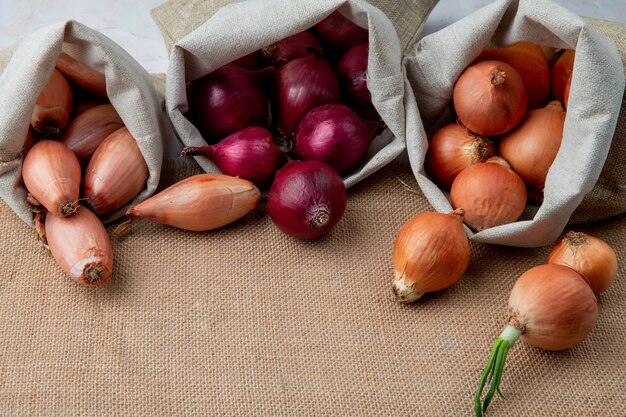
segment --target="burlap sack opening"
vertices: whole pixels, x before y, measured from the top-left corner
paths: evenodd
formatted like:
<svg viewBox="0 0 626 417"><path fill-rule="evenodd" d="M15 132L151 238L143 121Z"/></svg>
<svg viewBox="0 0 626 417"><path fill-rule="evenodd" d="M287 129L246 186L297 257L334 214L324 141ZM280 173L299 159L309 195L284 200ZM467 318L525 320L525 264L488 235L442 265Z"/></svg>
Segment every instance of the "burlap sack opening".
<svg viewBox="0 0 626 417"><path fill-rule="evenodd" d="M223 7L202 25L174 45L172 49L166 82L166 102L169 116L179 139L185 146L204 146L206 142L192 123L185 117L188 107L185 87L187 82L195 80L232 61L284 38L310 28L336 10L360 26L369 29L368 85L374 105L389 128L375 139L361 163L344 176L344 182L348 187L370 175L400 155L404 149L407 130L405 123L405 105L415 101L404 75L401 64L402 54L400 43L392 23L380 10L361 0L327 0L314 2L283 0L267 0L234 3ZM206 157L193 157L206 172L220 172L216 165Z"/></svg>
<svg viewBox="0 0 626 417"><path fill-rule="evenodd" d="M146 187L130 204L136 203L149 197L157 187L161 171L165 130L160 102L151 79L143 67L118 45L100 33L78 22L69 20L42 28L25 38L7 52L2 54L2 58L9 59L0 77L0 195L22 220L33 225L32 214L26 200L27 191L21 180L22 157L20 153L25 140L35 102L53 70L57 59L62 50L84 63L105 74L109 99L136 140L149 168L149 177ZM106 223L122 217L127 206L103 218Z"/></svg>
<svg viewBox="0 0 626 417"><path fill-rule="evenodd" d="M608 154L618 117L624 90L624 72L619 53L613 42L601 35L582 19L565 9L547 0L498 0L452 25L424 38L418 43L414 52L405 58L405 64L424 125L429 132L444 123L453 121L446 110L450 104L454 85L460 74L486 46L504 46L523 40L558 48L576 49L577 55L562 145L547 177L543 204L538 207L529 205L519 222L495 227L477 233L467 232L472 239L480 242L525 247L543 246L554 241L563 230L572 214L597 181ZM427 198L438 211L449 212L451 208L448 195L438 188L424 173L424 159L428 144L426 132L421 129L418 136L407 136L407 151L416 179Z"/></svg>

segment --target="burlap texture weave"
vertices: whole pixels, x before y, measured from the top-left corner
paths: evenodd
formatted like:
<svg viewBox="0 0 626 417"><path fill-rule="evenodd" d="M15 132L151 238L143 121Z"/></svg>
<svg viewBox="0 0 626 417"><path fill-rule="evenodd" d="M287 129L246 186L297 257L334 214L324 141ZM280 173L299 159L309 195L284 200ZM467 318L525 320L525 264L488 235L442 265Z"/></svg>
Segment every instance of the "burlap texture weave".
<svg viewBox="0 0 626 417"><path fill-rule="evenodd" d="M519 273L544 260L548 249L520 249L472 243L472 261L461 282L410 307L396 303L390 290L392 247L396 230L414 213L432 209L418 188L410 169L393 164L350 189L346 216L327 237L306 243L283 235L270 221L265 202L238 223L211 233L191 233L138 220L123 237L114 239L115 275L109 286L93 290L80 287L69 280L35 241L32 231L4 203L0 203L1 252L0 269L0 416L205 416L210 415L325 416L471 416L473 393L491 346L505 324L508 293ZM618 417L626 415L626 344L623 309L626 292L626 216L579 228L607 240L617 251L619 259L618 280L600 299L598 325L578 347L558 353L549 353L518 342L510 352L502 387L507 399L494 399L488 416L591 416ZM197 171L167 162L161 187Z"/></svg>

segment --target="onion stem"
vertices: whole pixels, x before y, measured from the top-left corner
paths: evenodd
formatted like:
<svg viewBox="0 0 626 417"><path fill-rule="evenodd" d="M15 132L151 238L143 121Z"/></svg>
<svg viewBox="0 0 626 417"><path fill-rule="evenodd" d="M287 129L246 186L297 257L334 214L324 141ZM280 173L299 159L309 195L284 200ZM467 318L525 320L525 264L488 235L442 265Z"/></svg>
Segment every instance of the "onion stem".
<svg viewBox="0 0 626 417"><path fill-rule="evenodd" d="M503 398L504 397L499 387L508 351L522 334L522 329L508 324L494 344L486 366L483 371L480 381L478 389L475 396L475 410L476 416L481 417L483 413L487 408L496 392ZM487 382L489 378L490 388L486 395L481 405L481 399L482 393Z"/></svg>

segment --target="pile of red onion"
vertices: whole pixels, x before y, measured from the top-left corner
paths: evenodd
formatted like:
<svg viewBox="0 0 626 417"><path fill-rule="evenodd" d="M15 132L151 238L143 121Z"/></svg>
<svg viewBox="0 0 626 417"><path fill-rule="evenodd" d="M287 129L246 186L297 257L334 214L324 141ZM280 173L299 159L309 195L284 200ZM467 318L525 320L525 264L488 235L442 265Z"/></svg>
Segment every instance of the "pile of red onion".
<svg viewBox="0 0 626 417"><path fill-rule="evenodd" d="M341 176L350 172L363 160L373 140L386 127L373 105L367 85L368 31L356 25L335 11L309 30L291 36L236 60L189 84L187 91L189 110L187 116L206 140L207 146L185 147L181 154L209 158L225 174L249 180L261 189L268 190L268 208L271 219L284 232L297 238L310 239L324 235L339 221L345 209L347 197Z"/></svg>

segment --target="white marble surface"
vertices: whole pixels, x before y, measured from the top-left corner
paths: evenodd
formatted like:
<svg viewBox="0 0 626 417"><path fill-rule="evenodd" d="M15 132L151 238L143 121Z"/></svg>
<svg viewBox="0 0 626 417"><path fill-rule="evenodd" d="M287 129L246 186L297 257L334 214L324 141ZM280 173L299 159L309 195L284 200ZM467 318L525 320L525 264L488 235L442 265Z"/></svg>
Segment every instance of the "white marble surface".
<svg viewBox="0 0 626 417"><path fill-rule="evenodd" d="M0 0L0 50L9 46L27 34L43 26L69 19L75 19L103 33L121 45L151 73L167 72L167 54L159 30L149 14L149 10L161 4L163 0ZM626 0L555 0L560 4L578 14L603 19L626 23ZM426 33L431 33L465 16L475 10L491 2L490 0L441 0L433 11L426 24Z"/></svg>

